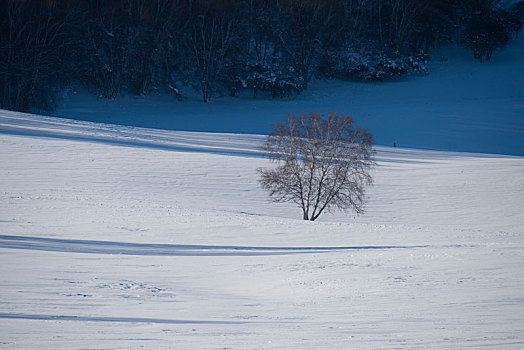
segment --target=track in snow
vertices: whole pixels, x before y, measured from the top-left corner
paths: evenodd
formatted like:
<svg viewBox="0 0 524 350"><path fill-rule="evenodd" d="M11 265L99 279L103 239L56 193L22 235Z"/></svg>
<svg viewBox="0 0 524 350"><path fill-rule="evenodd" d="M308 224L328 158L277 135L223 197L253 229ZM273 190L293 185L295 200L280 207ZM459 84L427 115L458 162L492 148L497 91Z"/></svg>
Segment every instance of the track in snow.
<svg viewBox="0 0 524 350"><path fill-rule="evenodd" d="M404 246L352 246L330 247L271 247L237 246L197 245L157 244L133 243L102 241L80 240L19 236L0 235L0 248L79 253L154 256L248 256L271 255L281 255L311 253L319 253L333 251L356 250L374 250L397 249L427 248L427 245Z"/></svg>
<svg viewBox="0 0 524 350"><path fill-rule="evenodd" d="M142 323L165 324L222 324L227 325L240 324L244 324L249 322L231 321L222 321L200 320L177 320L169 319L147 318L121 317L103 317L81 316L51 315L24 314L16 313L0 313L0 319L18 319L35 320L58 321L73 321L96 322L107 322L130 323Z"/></svg>

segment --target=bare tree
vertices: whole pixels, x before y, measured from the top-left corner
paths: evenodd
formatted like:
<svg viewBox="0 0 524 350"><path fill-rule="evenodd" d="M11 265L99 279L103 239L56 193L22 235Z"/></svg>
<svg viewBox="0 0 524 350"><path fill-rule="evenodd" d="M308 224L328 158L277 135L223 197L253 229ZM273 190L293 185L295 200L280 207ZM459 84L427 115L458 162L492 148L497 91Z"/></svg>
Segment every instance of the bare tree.
<svg viewBox="0 0 524 350"><path fill-rule="evenodd" d="M268 191L273 201L278 202L290 201L302 207L304 220L315 221L324 211L335 207L345 211L353 210L358 214L362 214L365 201L365 186L373 182L369 171L374 164L373 158L372 137L370 133L354 124L353 119L346 114L329 113L325 118L317 113L303 114L297 115L290 114L286 122L277 124L267 138L263 146L270 159L278 163L275 169L259 169L261 186Z"/></svg>
<svg viewBox="0 0 524 350"><path fill-rule="evenodd" d="M195 66L204 102L210 102L215 92L217 78L225 68L227 59L231 54L233 43L239 22L238 15L240 8L234 1L227 0L213 1L200 0L191 3L192 19L187 36L187 40L190 54L191 65Z"/></svg>
<svg viewBox="0 0 524 350"><path fill-rule="evenodd" d="M67 35L67 16L60 18L58 9L59 5L50 2L40 1L22 1L8 0L0 3L0 108L23 111L27 111L32 107L38 110L51 110L56 102L57 93L66 75L63 68L69 46Z"/></svg>
<svg viewBox="0 0 524 350"><path fill-rule="evenodd" d="M276 27L272 28L278 46L289 60L298 81L297 87L297 94L306 89L307 85L314 75L319 63L319 59L324 51L332 46L341 36L345 29L343 13L343 8L337 1L309 0L284 0L282 4L279 15L280 21L276 21Z"/></svg>

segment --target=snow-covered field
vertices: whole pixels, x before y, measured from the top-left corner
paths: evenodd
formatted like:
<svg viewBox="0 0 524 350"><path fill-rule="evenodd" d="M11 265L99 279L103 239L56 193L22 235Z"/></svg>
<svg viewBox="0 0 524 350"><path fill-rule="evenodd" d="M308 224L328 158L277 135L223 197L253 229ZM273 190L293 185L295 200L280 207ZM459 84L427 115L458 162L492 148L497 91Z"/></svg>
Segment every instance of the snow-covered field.
<svg viewBox="0 0 524 350"><path fill-rule="evenodd" d="M195 93L180 103L165 95L136 98L121 96L115 101L99 100L80 86L69 90L55 114L75 120L0 111L0 349L520 349L524 349L524 48L523 36L486 65L473 61L469 52L455 47L433 52L429 75L376 84L317 81L301 95L288 100L251 99L248 93L237 98L219 97L211 104L202 104ZM258 186L256 168L274 166L258 151L259 144L270 123L283 118L287 112L332 111L348 112L373 133L379 145L400 144L401 148L377 147L377 164L365 216L336 212L322 215L318 222L303 222L300 210L290 204L273 204ZM250 134L205 133L201 131L254 133Z"/></svg>
<svg viewBox="0 0 524 350"><path fill-rule="evenodd" d="M524 158L379 147L367 213L361 217L336 212L321 217L318 222L303 222L299 209L290 204L272 204L257 184L256 168L273 166L257 151L261 136L195 133L100 124L0 111L0 349L505 349L524 349Z"/></svg>

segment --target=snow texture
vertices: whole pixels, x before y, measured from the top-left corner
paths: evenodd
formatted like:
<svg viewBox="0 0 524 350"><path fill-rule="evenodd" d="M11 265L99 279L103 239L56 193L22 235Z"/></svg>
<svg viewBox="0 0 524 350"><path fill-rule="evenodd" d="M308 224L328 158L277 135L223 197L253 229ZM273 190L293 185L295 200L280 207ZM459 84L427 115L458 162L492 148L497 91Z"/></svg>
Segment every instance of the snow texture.
<svg viewBox="0 0 524 350"><path fill-rule="evenodd" d="M338 212L322 215L316 223L301 220L300 209L290 204L272 204L257 184L256 168L274 166L257 150L262 136L173 131L104 124L0 111L0 348L5 349L409 349L520 349L524 347L524 163L524 157L378 147L377 161L366 214L358 217Z"/></svg>

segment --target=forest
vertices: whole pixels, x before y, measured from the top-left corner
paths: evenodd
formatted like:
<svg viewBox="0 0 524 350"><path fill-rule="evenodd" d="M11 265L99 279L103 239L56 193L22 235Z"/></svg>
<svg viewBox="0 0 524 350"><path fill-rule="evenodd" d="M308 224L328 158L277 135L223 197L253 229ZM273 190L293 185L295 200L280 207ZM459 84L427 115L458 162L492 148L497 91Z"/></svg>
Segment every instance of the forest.
<svg viewBox="0 0 524 350"><path fill-rule="evenodd" d="M199 91L203 102L209 102L219 94L237 95L241 91L248 91L254 97L285 98L302 93L313 78L364 81L381 81L408 74L424 74L430 51L444 44L462 45L472 51L472 60L489 61L496 50L503 49L522 29L524 1L476 0L148 0L3 0L0 10L0 108L19 111L52 111L59 101L61 92L73 83L84 83L95 93L103 98L114 99L122 92L143 96L155 93L171 93L176 100L184 97L181 88L189 86Z"/></svg>

